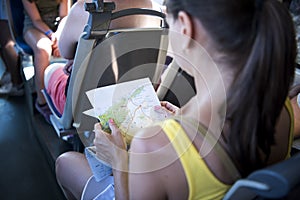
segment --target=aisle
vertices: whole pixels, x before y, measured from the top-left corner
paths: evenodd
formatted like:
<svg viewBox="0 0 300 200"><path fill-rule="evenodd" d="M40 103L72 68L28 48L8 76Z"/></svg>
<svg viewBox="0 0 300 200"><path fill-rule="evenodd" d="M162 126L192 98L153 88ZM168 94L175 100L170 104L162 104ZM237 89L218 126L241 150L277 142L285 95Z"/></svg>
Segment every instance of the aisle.
<svg viewBox="0 0 300 200"><path fill-rule="evenodd" d="M0 200L9 200L28 199L33 200L37 199L50 200L61 200L65 199L58 186L53 172L50 167L49 163L45 157L44 153L36 137L30 124L30 120L29 113L27 109L25 97L12 97L0 96ZM38 133L43 135L43 132Z"/></svg>

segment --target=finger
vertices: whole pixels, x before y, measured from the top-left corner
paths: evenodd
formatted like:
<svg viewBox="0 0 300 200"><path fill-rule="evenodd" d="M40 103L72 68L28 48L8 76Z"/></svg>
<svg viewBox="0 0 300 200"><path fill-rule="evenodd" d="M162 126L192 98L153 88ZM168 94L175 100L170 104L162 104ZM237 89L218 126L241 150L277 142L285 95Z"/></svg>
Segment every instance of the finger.
<svg viewBox="0 0 300 200"><path fill-rule="evenodd" d="M72 64L71 64L67 67L68 73L71 73L72 68Z"/></svg>
<svg viewBox="0 0 300 200"><path fill-rule="evenodd" d="M172 112L174 111L174 108L172 104L166 101L162 101L161 104L161 106L166 108L168 110Z"/></svg>
<svg viewBox="0 0 300 200"><path fill-rule="evenodd" d="M95 131L101 131L102 129L100 123L95 123L94 128Z"/></svg>
<svg viewBox="0 0 300 200"><path fill-rule="evenodd" d="M156 105L157 106L153 106L155 107L153 108L155 112L159 113L160 114L164 114L165 112L164 108L160 106Z"/></svg>
<svg viewBox="0 0 300 200"><path fill-rule="evenodd" d="M54 56L56 57L60 57L60 55L58 51L55 51Z"/></svg>
<svg viewBox="0 0 300 200"><path fill-rule="evenodd" d="M166 101L162 101L160 102L161 106L165 107L167 103Z"/></svg>
<svg viewBox="0 0 300 200"><path fill-rule="evenodd" d="M109 121L108 121L111 132L112 135L116 133L116 125L113 119L109 119Z"/></svg>
<svg viewBox="0 0 300 200"><path fill-rule="evenodd" d="M69 63L68 63L64 66L63 70L65 74L70 75L70 73L68 69L69 67Z"/></svg>
<svg viewBox="0 0 300 200"><path fill-rule="evenodd" d="M70 74L64 67L63 71L66 75L70 75Z"/></svg>
<svg viewBox="0 0 300 200"><path fill-rule="evenodd" d="M176 113L176 109L174 105L168 102L167 102L165 106L168 110L174 113L175 111Z"/></svg>

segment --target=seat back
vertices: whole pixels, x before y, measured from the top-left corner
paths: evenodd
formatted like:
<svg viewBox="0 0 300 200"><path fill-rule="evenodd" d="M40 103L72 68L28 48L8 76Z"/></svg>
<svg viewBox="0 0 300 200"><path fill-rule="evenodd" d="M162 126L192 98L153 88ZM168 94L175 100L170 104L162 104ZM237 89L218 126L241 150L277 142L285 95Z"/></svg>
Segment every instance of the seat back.
<svg viewBox="0 0 300 200"><path fill-rule="evenodd" d="M252 199L276 199L283 198L288 199L289 197L293 198L294 194L298 191L294 189L300 187L300 153L299 153L286 160L260 170L255 171L248 176L247 178L239 180L235 183L227 193L224 198L224 200L237 199L241 199L245 200Z"/></svg>
<svg viewBox="0 0 300 200"><path fill-rule="evenodd" d="M167 34L164 28L149 28L109 30L110 21L121 17L135 14L142 15L153 15L164 20L165 15L156 11L144 9L130 9L124 10L114 13L110 12L106 9L102 12L91 11L89 21L79 41L76 53L68 90L65 108L62 116L58 116L54 115L50 118L60 137L74 132L73 128L76 127L78 133L82 133L93 130L94 123L98 121L82 113L91 108L89 101L85 93L90 90L100 86L103 86L129 80L145 77L150 77L154 84L158 83L165 59L167 50ZM91 9L95 9L95 6L87 5L87 10ZM112 4L108 3L103 3L106 4L113 10Z"/></svg>
<svg viewBox="0 0 300 200"><path fill-rule="evenodd" d="M95 45L96 40L95 39L87 40L83 38L85 34L86 33L83 33L79 40L76 53L75 55L73 67L68 90L67 95L66 102L63 113L62 115L59 115L54 106L51 99L45 90L42 91L50 108L52 111L53 115L50 116L50 118L51 122L59 137L76 133L76 130L74 130L73 123L73 114L72 110L73 104L73 90L75 90L74 86L77 81L76 76L78 72L81 67L86 67L86 63L89 59L90 57L90 53Z"/></svg>
<svg viewBox="0 0 300 200"><path fill-rule="evenodd" d="M82 113L92 108L92 107L85 93L90 90L100 87L126 81L142 78L149 77L153 84L156 85L159 81L160 76L164 66L164 56L160 56L164 51L166 56L166 47L163 51L161 44L165 33L163 29L159 28L155 29L132 29L114 30L113 32L117 31L118 33L106 39L99 44L88 54L87 58L83 61L76 74L72 72L72 75L70 85L73 81L72 98L72 109L74 121L73 125L76 127L78 132L82 133L93 130L94 124L98 121Z"/></svg>
<svg viewBox="0 0 300 200"><path fill-rule="evenodd" d="M5 0L6 2L7 11L7 15L11 30L11 32L14 38L14 40L22 52L23 51L29 55L33 55L33 51L32 50L25 42L23 38L24 17L24 9L23 5L22 0Z"/></svg>

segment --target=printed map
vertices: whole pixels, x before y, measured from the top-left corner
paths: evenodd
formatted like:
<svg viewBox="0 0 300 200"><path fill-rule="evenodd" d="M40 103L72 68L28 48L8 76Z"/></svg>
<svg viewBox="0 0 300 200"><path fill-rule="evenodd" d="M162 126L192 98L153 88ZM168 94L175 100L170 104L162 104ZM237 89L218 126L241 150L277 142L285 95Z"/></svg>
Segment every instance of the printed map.
<svg viewBox="0 0 300 200"><path fill-rule="evenodd" d="M167 117L166 115L154 111L154 106L160 106L160 102L150 81L149 78L142 79L126 82L118 84L95 89L87 92L87 95L93 107L94 108L90 110L83 113L98 118L104 130L109 131L108 125L107 123L110 118L114 119L118 126L127 137L131 138L135 134L138 129L146 127L150 125Z"/></svg>

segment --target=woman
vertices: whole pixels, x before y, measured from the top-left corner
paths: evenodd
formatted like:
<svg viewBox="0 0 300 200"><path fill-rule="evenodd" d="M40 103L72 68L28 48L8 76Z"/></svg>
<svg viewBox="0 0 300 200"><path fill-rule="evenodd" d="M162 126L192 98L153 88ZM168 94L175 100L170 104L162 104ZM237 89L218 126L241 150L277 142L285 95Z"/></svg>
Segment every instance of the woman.
<svg viewBox="0 0 300 200"><path fill-rule="evenodd" d="M180 111L180 118L166 120L162 125L142 130L133 140L128 158L125 150L126 146L118 129L111 120L110 124L112 131L111 135L104 133L98 123L95 127L96 135L95 142L98 157L104 160L113 166L116 198L145 199L221 199L236 178L233 173L232 177L214 146L214 143L208 143L209 151L202 151L206 142L205 129L209 129L208 134L215 136L236 167L241 177L245 177L255 170L280 161L286 158L289 152L290 145L291 131L289 126L284 126L279 116L285 115L284 104L287 98L289 87L293 80L296 45L292 20L287 9L276 0L233 0L229 1L167 0L167 9L170 28L170 43L175 52L175 59L181 67L194 77L197 95L186 104ZM201 55L204 54L198 44L205 48L207 52L216 65L224 85L226 96L219 95L223 86L208 59ZM180 149L176 139L177 132L181 141L189 141L192 146L185 149ZM167 163L158 163L159 158L170 159L175 161ZM195 124L203 128L196 134ZM166 148L171 141L172 148ZM129 162L129 172L125 171ZM177 37L178 33L185 37ZM217 133L221 129L221 136Z"/></svg>
<svg viewBox="0 0 300 200"><path fill-rule="evenodd" d="M167 0L168 21L170 28L170 42L176 62L188 73L194 77L197 94L185 106L178 110L168 104L162 104L167 109L177 114L155 126L141 130L132 140L129 152L125 151L127 147L119 130L111 118L110 122L111 134L104 132L99 124L95 125L95 144L98 157L111 165L113 169L115 192L116 199L221 199L237 178L245 177L255 170L285 159L289 156L293 129L291 112L288 96L288 91L294 75L294 64L296 53L296 47L293 23L288 11L285 7L276 0L224 0L212 1L198 0ZM76 153L68 153L61 156L57 161L57 172L64 160L72 161L75 167L89 172L79 171L75 172L77 179L91 172L86 169L87 164L76 158Z"/></svg>
<svg viewBox="0 0 300 200"><path fill-rule="evenodd" d="M51 55L58 57L60 56L59 50L57 46L57 38L59 34L57 30L57 27L61 19L63 19L68 13L70 5L70 0L21 0L24 6L25 12L24 26L23 33L24 38L27 44L32 48L34 56L35 80L36 89L37 95L37 99L35 105L36 109L43 115L49 123L49 117L50 111L47 105L43 95L41 91L44 87L44 72L46 68L50 63L50 59Z"/></svg>

